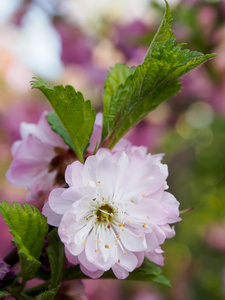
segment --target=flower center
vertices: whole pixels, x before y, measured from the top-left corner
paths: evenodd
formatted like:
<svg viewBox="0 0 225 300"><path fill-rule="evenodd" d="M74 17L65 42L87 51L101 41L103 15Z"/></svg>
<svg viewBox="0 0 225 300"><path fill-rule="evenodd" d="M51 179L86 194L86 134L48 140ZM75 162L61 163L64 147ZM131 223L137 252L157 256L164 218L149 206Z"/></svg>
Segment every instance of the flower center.
<svg viewBox="0 0 225 300"><path fill-rule="evenodd" d="M97 220L98 222L105 223L109 224L111 219L113 218L114 214L113 215L114 211L114 210L110 205L106 204L98 208L97 213L96 211Z"/></svg>

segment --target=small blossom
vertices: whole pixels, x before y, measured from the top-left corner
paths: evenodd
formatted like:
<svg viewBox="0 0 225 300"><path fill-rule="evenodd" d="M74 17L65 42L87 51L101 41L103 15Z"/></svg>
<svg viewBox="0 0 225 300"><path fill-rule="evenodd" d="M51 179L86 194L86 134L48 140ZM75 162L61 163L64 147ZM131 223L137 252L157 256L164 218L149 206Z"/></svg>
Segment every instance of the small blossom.
<svg viewBox="0 0 225 300"><path fill-rule="evenodd" d="M64 177L66 166L76 160L76 156L63 141L59 135L52 131L46 117L47 112L44 112L39 120L38 124L21 123L20 130L21 140L14 142L12 149L13 160L6 174L7 180L12 184L16 186L28 188L29 192L27 199L29 201L36 200L41 196L50 192L53 187L65 186L65 181ZM98 146L101 140L102 120L102 115L100 112L96 117L94 128L87 151L87 156L94 153L96 146ZM122 139L118 144L117 149L124 149L131 144L126 139Z"/></svg>
<svg viewBox="0 0 225 300"><path fill-rule="evenodd" d="M16 186L28 188L30 192L27 200L33 200L50 191L55 184L61 184L61 178L63 175L62 171L64 171L62 162L64 157L70 155L69 148L65 144L60 136L51 130L46 117L47 112L44 112L41 117L37 125L23 122L20 126L20 130L21 140L14 142L12 148L13 161L12 162L9 169L6 174L7 180L12 184Z"/></svg>
<svg viewBox="0 0 225 300"><path fill-rule="evenodd" d="M42 213L47 217L48 224L58 227L59 236L64 244L67 258L72 264L79 264L84 274L96 279L111 268L116 276L121 279L126 278L133 270L141 265L145 256L152 261L163 266L162 251L160 247L166 239L174 236L174 229L170 227L168 223L174 223L180 220L177 200L169 193L165 191L168 173L167 166L161 163L162 155L154 155L146 154L146 147L129 147L125 151L111 152L107 149L101 149L93 156L87 158L84 165L77 161L67 167L65 176L69 189L59 188L52 191Z"/></svg>

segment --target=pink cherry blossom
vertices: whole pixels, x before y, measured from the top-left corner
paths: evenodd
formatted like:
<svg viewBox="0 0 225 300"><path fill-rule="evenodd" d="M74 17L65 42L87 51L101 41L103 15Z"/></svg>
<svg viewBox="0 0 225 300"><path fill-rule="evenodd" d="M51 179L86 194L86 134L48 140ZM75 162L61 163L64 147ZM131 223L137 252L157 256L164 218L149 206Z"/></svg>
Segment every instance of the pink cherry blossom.
<svg viewBox="0 0 225 300"><path fill-rule="evenodd" d="M44 112L37 124L32 124L23 122L20 126L20 130L21 140L14 142L12 148L13 161L11 164L9 169L6 174L6 177L9 182L15 186L28 188L29 192L27 199L29 201L33 201L50 192L54 187L65 186L65 182L64 175L67 165L77 159L76 156L68 146L64 143L62 138L51 129L46 117L47 112ZM97 145L98 147L101 141L102 121L102 113L97 113L93 131L87 151L87 155L93 154ZM132 143L122 138L115 148L117 150L124 149Z"/></svg>
<svg viewBox="0 0 225 300"><path fill-rule="evenodd" d="M43 208L43 213L47 218L49 224L58 227L58 233L65 246L65 252L68 260L73 264L79 264L82 272L93 278L97 278L112 267L115 276L121 279L125 278L136 268L142 265L145 256L156 264L163 265L162 251L160 247L166 239L174 236L175 232L169 224L179 221L179 204L172 194L164 191L167 187L166 180L168 173L167 165L161 164L162 154L154 155L146 154L146 147L130 147L123 151L111 152L107 149L100 149L96 154L87 158L84 165L77 161L68 166L64 175L69 188L57 188L50 193L49 200Z"/></svg>
<svg viewBox="0 0 225 300"><path fill-rule="evenodd" d="M14 142L12 148L13 161L12 162L9 169L6 174L7 180L12 184L16 186L28 188L30 192L27 200L34 200L46 193L52 188L57 180L58 170L54 158L65 155L69 149L60 136L51 130L46 118L47 112L44 112L40 118L37 125L23 122L20 126L20 130L21 140Z"/></svg>

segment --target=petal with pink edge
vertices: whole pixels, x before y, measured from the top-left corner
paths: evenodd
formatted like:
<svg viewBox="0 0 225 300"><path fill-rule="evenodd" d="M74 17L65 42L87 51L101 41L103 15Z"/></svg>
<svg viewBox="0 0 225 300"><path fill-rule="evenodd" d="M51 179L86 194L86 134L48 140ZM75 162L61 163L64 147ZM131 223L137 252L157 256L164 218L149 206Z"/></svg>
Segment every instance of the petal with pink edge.
<svg viewBox="0 0 225 300"><path fill-rule="evenodd" d="M55 213L50 207L48 202L43 206L42 213L42 214L46 216L47 218L47 222L49 225L58 227L61 221L62 217L62 215L60 214Z"/></svg>
<svg viewBox="0 0 225 300"><path fill-rule="evenodd" d="M67 248L67 246L65 246L65 254L68 261L74 265L75 265L79 264L78 256L76 256L72 254L71 253Z"/></svg>
<svg viewBox="0 0 225 300"><path fill-rule="evenodd" d="M78 161L76 161L71 164L72 165L67 166L65 173L65 180L69 186L74 187L84 186L83 185L82 176L81 176L83 169L84 165Z"/></svg>
<svg viewBox="0 0 225 300"><path fill-rule="evenodd" d="M124 279L128 277L129 276L129 272L123 268L123 267L118 264L115 264L112 268L112 270L115 275L118 279Z"/></svg>
<svg viewBox="0 0 225 300"><path fill-rule="evenodd" d="M159 265L162 266L164 265L164 258L162 254L163 252L161 248L159 247L157 247L154 251L148 252L145 253L145 255L148 259L154 263Z"/></svg>
<svg viewBox="0 0 225 300"><path fill-rule="evenodd" d="M129 251L122 251L121 248L118 248L118 254L117 252L118 260L118 264L122 266L125 269L130 272L131 272L137 267L138 261L138 260L135 254Z"/></svg>
<svg viewBox="0 0 225 300"><path fill-rule="evenodd" d="M63 188L57 188L52 191L49 196L49 205L51 209L55 212L59 214L63 214L70 209L73 203L72 201L68 200L62 198L62 193L66 190Z"/></svg>
<svg viewBox="0 0 225 300"><path fill-rule="evenodd" d="M104 271L100 270L99 270L92 272L87 269L81 264L80 267L81 271L87 276L93 278L91 279L96 279L101 277L103 275Z"/></svg>
<svg viewBox="0 0 225 300"><path fill-rule="evenodd" d="M84 251L80 254L79 254L78 258L81 265L83 265L87 270L91 272L95 272L99 270L100 269L93 264L94 263L89 262L85 254L85 251Z"/></svg>

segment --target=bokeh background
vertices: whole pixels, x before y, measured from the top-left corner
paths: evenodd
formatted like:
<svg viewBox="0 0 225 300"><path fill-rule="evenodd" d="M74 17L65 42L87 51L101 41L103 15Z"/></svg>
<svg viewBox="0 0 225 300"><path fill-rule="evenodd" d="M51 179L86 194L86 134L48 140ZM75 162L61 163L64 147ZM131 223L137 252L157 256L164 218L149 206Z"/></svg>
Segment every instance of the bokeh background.
<svg viewBox="0 0 225 300"><path fill-rule="evenodd" d="M154 284L111 280L85 280L81 282L72 282L69 289L71 299L84 299L181 300L225 300L225 105L225 0L170 0L174 20L173 27L178 42L187 42L189 49L207 53L218 52L218 56L206 64L192 71L182 79L183 89L176 97L161 105L127 135L137 145L146 145L151 153L165 153L164 162L168 164L170 173L168 181L171 191L181 203L180 209L185 210L194 206L194 209L182 215L183 221L176 225L176 236L162 245L165 252L165 275L171 280L172 288ZM39 91L30 89L29 83L33 76L42 77L51 84L70 84L83 93L86 99L90 99L98 112L102 109L102 91L107 70L117 62L135 66L141 62L149 44L161 21L164 11L164 1L136 0L4 0L0 2L0 177L0 200L21 202L25 200L26 190L13 187L6 181L5 174L12 158L10 152L12 142L20 138L19 125L21 121L37 122L43 110L50 109L49 105ZM7 227L0 218L0 257L4 256L11 246Z"/></svg>

